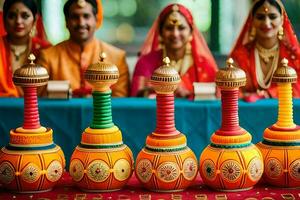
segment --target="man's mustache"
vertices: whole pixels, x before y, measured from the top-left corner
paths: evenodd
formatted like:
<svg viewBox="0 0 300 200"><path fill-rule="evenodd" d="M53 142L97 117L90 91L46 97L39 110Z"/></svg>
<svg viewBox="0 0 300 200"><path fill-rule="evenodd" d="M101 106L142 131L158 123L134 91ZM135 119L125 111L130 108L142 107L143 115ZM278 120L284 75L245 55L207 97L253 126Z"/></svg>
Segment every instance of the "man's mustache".
<svg viewBox="0 0 300 200"><path fill-rule="evenodd" d="M75 25L74 30L85 29L89 29L89 26L87 25L79 25L77 26L76 27Z"/></svg>

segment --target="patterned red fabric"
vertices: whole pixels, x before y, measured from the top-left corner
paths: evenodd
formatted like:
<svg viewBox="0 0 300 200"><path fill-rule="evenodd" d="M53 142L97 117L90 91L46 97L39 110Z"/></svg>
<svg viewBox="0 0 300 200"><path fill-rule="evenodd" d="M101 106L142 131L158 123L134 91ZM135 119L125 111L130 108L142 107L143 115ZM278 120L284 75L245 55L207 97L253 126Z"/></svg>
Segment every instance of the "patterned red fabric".
<svg viewBox="0 0 300 200"><path fill-rule="evenodd" d="M258 84L255 69L255 59L254 55L255 41L249 41L249 34L252 26L253 18L251 8L247 19L237 40L235 45L230 54L230 57L232 57L237 65L245 71L247 76L247 82L246 87L243 88L243 91L252 93L257 91L257 89L261 89ZM279 43L279 63L283 58L287 58L289 61L289 66L293 67L296 71L298 75L298 79L297 83L293 84L293 97L300 98L300 49L298 40L294 31L291 23L289 19L281 1L280 0L276 0L280 5L282 9L283 21L284 37ZM278 97L276 86L275 84L271 84L270 88L268 90L269 95L272 97Z"/></svg>
<svg viewBox="0 0 300 200"><path fill-rule="evenodd" d="M300 199L300 189L288 189L270 187L261 183L252 189L247 191L227 192L216 191L208 188L202 183L200 176L198 176L193 185L186 190L181 192L159 193L148 191L143 188L134 175L129 181L128 185L122 190L113 192L93 193L86 193L75 187L73 185L71 178L66 172L57 186L51 192L32 194L21 194L9 193L6 189L1 189L0 192L1 199L12 200L18 199L27 200L46 198L51 200L62 199L92 199L96 197L104 199L109 199L113 200L122 199L140 200L141 199L154 199L152 200L160 199L171 200L171 199L194 200L197 196L206 195L208 200L220 198L226 196L227 199L232 200L245 200L248 198L252 200L259 200L268 197L268 199L280 200L284 199L282 195L286 195L286 199L292 199L291 194L296 199Z"/></svg>
<svg viewBox="0 0 300 200"><path fill-rule="evenodd" d="M204 38L201 33L197 29L193 19L192 15L188 9L182 5L176 4L178 7L180 12L186 19L189 25L193 27L191 44L192 54L194 65L189 68L186 74L182 75L182 82L186 89L193 91L193 82L214 82L215 76L217 70L217 66L213 57L208 47ZM144 43L141 48L140 56L137 62L133 76L131 92L131 96L135 96L137 95L140 83L140 77L150 78L155 69L161 66L163 57L162 51L159 44L159 26L164 20L171 11L172 13L172 8L175 4L171 4L164 8L154 23L149 31Z"/></svg>

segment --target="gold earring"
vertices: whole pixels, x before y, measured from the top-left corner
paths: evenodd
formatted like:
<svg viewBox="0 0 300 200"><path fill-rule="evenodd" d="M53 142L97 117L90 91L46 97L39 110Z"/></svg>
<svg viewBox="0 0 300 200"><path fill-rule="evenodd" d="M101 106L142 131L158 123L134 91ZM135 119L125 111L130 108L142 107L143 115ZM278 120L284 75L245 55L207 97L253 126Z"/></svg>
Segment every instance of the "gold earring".
<svg viewBox="0 0 300 200"><path fill-rule="evenodd" d="M282 26L280 26L278 32L278 39L281 40L283 39L284 35L284 30Z"/></svg>
<svg viewBox="0 0 300 200"><path fill-rule="evenodd" d="M256 28L252 26L252 27L249 34L249 40L252 41L255 39L256 35Z"/></svg>
<svg viewBox="0 0 300 200"><path fill-rule="evenodd" d="M159 35L158 40L159 44L159 48L162 49L163 49L165 45L164 44L163 38Z"/></svg>
<svg viewBox="0 0 300 200"><path fill-rule="evenodd" d="M30 31L29 35L31 36L29 37L34 37L36 34L36 27L34 25Z"/></svg>
<svg viewBox="0 0 300 200"><path fill-rule="evenodd" d="M192 47L191 42L188 42L186 45L185 55L186 54L191 54L192 50Z"/></svg>
<svg viewBox="0 0 300 200"><path fill-rule="evenodd" d="M163 44L164 43L162 37L161 38L160 34L158 38L159 44Z"/></svg>

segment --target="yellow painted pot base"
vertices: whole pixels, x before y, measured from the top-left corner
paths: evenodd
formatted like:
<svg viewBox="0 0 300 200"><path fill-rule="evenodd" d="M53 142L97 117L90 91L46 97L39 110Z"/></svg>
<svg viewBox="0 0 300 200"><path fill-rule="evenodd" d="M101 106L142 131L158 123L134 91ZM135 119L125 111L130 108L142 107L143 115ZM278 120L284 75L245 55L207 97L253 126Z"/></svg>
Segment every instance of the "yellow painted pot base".
<svg viewBox="0 0 300 200"><path fill-rule="evenodd" d="M11 130L10 133L10 142L9 142L11 146L26 146L30 147L35 146L46 146L53 143L53 130L49 128L47 128L46 131L38 132L26 132L28 133L22 132L18 132L15 130Z"/></svg>
<svg viewBox="0 0 300 200"><path fill-rule="evenodd" d="M82 135L81 143L85 144L89 144L93 145L98 144L111 144L122 143L122 136L121 132L117 126L113 126L112 128L102 129L96 129L86 128Z"/></svg>
<svg viewBox="0 0 300 200"><path fill-rule="evenodd" d="M244 147L238 148L217 148L210 145L205 148L200 157L200 169L199 169L203 182L210 187L217 190L228 191L238 191L250 189L252 187L259 181L263 173L263 165L262 156L260 152L256 146L252 144Z"/></svg>
<svg viewBox="0 0 300 200"><path fill-rule="evenodd" d="M220 145L230 146L231 145L241 145L250 143L252 139L252 136L246 131L244 131L244 134L235 136L229 136L217 135L215 132L211 137L211 141L213 144Z"/></svg>
<svg viewBox="0 0 300 200"><path fill-rule="evenodd" d="M51 190L61 178L63 174L65 166L65 160L63 152L59 146L54 146L53 148L42 150L9 150L4 147L0 152L0 170L1 172L5 170L8 173L0 173L0 181L6 189L19 193L36 193L45 192Z"/></svg>
<svg viewBox="0 0 300 200"><path fill-rule="evenodd" d="M146 147L138 154L136 161L136 165L135 170L136 176L142 185L149 190L159 192L168 192L181 191L185 189L192 184L197 174L198 168L197 164L197 160L192 150L185 146L183 149L179 150L170 148L166 151L161 151L160 148L151 150Z"/></svg>
<svg viewBox="0 0 300 200"><path fill-rule="evenodd" d="M183 134L179 134L175 136L163 137L156 137L156 136L152 134L148 136L147 135L146 141L146 145L152 148L172 148L186 146L186 136Z"/></svg>
<svg viewBox="0 0 300 200"><path fill-rule="evenodd" d="M284 130L279 131L275 130L272 130L272 128L266 128L264 132L264 139L266 139L270 141L279 142L292 142L299 141L300 139L300 129L296 129L292 131L287 131L289 130L284 131Z"/></svg>
<svg viewBox="0 0 300 200"><path fill-rule="evenodd" d="M46 128L42 126L40 128L34 129L25 129L22 127L18 127L16 130L16 132L21 133L42 133L47 131L47 128Z"/></svg>
<svg viewBox="0 0 300 200"><path fill-rule="evenodd" d="M279 187L284 188L291 188L300 187L300 157L299 159L300 151L300 146L280 146L266 145L261 142L256 145L262 153L264 161L264 179L268 184Z"/></svg>
<svg viewBox="0 0 300 200"><path fill-rule="evenodd" d="M131 151L124 143L122 145L116 148L111 147L109 148L91 149L93 148L85 148L78 146L73 153L70 163L69 172L74 182L77 187L84 191L95 192L99 192L114 191L119 190L126 185L130 178L133 172L133 156Z"/></svg>

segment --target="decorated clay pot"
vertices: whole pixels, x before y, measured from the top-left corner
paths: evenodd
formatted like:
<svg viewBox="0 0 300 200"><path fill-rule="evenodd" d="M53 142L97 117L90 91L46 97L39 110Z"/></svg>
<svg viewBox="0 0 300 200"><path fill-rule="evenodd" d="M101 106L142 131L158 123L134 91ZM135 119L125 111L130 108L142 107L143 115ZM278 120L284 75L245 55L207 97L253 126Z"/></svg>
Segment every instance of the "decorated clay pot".
<svg viewBox="0 0 300 200"><path fill-rule="evenodd" d="M278 121L273 125L265 129L262 142L258 143L257 146L263 154L264 164L264 180L269 184L280 187L287 187L291 188L296 187L300 187L300 127L294 124L293 117L292 90L292 86L291 83L297 82L297 74L295 70L288 66L288 60L284 59L281 62L281 66L278 67L273 76L272 81L277 83L279 104L278 109Z"/></svg>
<svg viewBox="0 0 300 200"><path fill-rule="evenodd" d="M205 184L214 189L221 190L234 191L251 189L260 179L262 175L263 169L263 165L261 153L260 154L259 150L252 144L243 148L234 148L228 149L216 148L212 146L208 146L202 153L200 160L200 174L203 179Z"/></svg>
<svg viewBox="0 0 300 200"><path fill-rule="evenodd" d="M211 138L211 144L205 148L200 157L200 167L199 171L204 183L210 187L217 190L234 191L251 189L261 178L263 171L263 162L261 153L257 147L251 143L252 136L246 131L239 126L238 113L238 98L239 92L238 88L245 85L246 81L246 75L242 70L233 66L233 60L229 59L227 62L227 67L218 71L216 79L216 85L221 88L222 114L222 127L214 133Z"/></svg>
<svg viewBox="0 0 300 200"><path fill-rule="evenodd" d="M45 68L34 64L33 62L35 58L32 53L29 57L31 63L25 65L15 71L13 79L15 84L22 87L24 91L24 121L23 126L10 131L10 140L9 144L1 149L0 154L0 181L4 187L15 192L26 193L42 192L51 190L62 176L65 166L65 162L64 155L60 147L53 143L53 132L51 128L45 128L40 125L37 101L37 86L41 86L46 85L49 77Z"/></svg>
<svg viewBox="0 0 300 200"><path fill-rule="evenodd" d="M73 179L76 185L83 190L93 192L101 192L118 190L122 188L127 183L131 176L133 171L133 156L131 150L124 144L108 145L104 146L98 145L96 146L100 148L96 148L92 149L92 146L86 146L81 144L77 146L72 156L70 165L69 172ZM88 128L83 135L91 129ZM118 129L119 135L121 134Z"/></svg>
<svg viewBox="0 0 300 200"><path fill-rule="evenodd" d="M104 62L105 54L102 54L100 62L89 66L85 73L85 79L89 81L95 88L92 94L93 95L94 111L92 124L83 132L81 142L76 148L71 158L69 171L76 186L83 190L91 192L101 192L118 190L125 186L133 173L133 156L131 151L123 142L121 132L117 126L115 126L112 120L111 105L111 93L110 86L117 82L119 75L118 68L112 64Z"/></svg>
<svg viewBox="0 0 300 200"><path fill-rule="evenodd" d="M174 119L174 92L180 80L180 76L172 66L168 66L170 62L168 58L164 59L165 64L156 70L155 71L151 78L151 82L157 94L157 126L155 131L146 138L146 145L138 155L136 161L136 167L135 172L138 179L144 187L150 190L161 192L182 191L192 184L197 174L198 167L197 164L197 160L193 152L186 144L186 137L175 128Z"/></svg>

